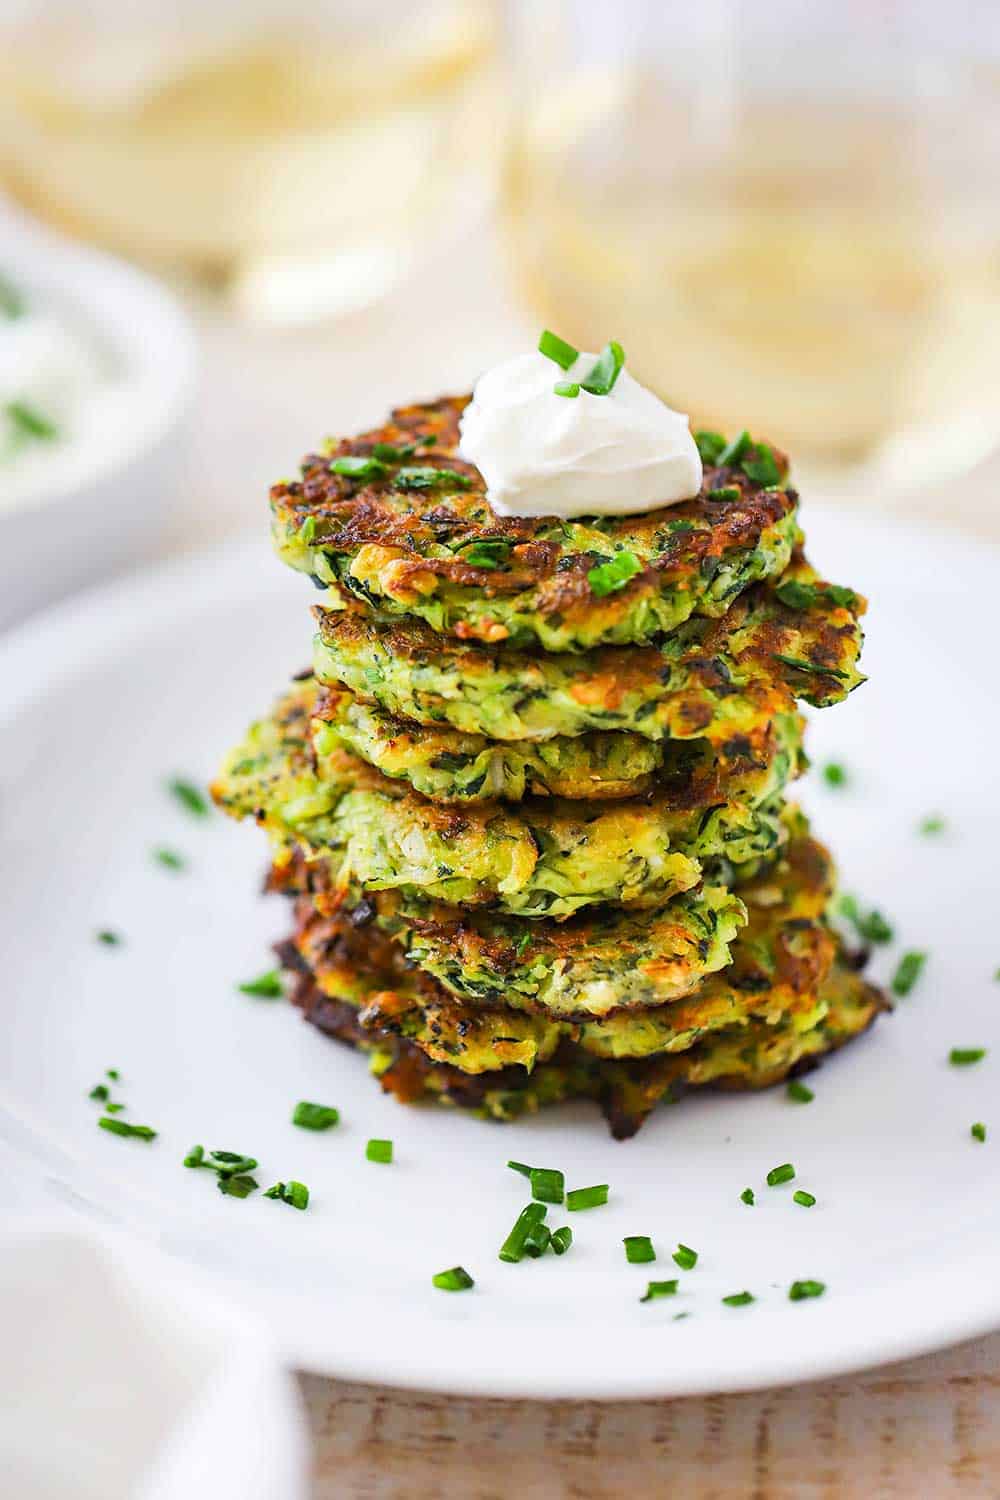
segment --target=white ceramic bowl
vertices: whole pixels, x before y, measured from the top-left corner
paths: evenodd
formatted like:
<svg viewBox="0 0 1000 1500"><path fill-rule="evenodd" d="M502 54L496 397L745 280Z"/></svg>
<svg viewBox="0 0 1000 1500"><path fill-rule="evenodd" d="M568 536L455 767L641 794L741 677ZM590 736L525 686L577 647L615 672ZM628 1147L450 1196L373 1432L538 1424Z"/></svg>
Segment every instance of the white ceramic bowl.
<svg viewBox="0 0 1000 1500"><path fill-rule="evenodd" d="M184 420L194 391L196 363L193 330L177 302L160 284L121 261L58 238L28 222L0 211L0 269L19 289L67 315L111 353L135 399L120 435L68 481L63 475L0 508L0 630L34 610L150 553L166 518L172 486L178 475Z"/></svg>

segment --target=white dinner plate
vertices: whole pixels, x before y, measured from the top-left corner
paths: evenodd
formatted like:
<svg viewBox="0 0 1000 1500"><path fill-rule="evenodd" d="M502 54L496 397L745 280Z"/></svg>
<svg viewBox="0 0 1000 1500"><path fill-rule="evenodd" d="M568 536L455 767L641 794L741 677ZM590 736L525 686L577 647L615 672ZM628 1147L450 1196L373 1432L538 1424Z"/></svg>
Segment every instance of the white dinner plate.
<svg viewBox="0 0 1000 1500"><path fill-rule="evenodd" d="M62 1199L157 1243L264 1318L296 1365L337 1376L474 1394L606 1398L732 1390L806 1379L918 1353L1000 1325L1000 983L998 771L1000 712L995 646L1000 552L952 535L806 510L811 554L827 576L863 589L872 599L865 664L871 680L844 705L814 716L805 803L841 861L844 885L891 918L898 940L875 957L874 973L885 981L906 948L927 950L925 974L892 1016L809 1077L815 1101L795 1104L781 1088L756 1096L692 1096L655 1114L632 1142L614 1143L595 1108L573 1104L507 1127L437 1108L408 1108L381 1094L361 1058L317 1033L284 1003L247 998L235 985L271 965L269 946L289 923L283 900L259 895L266 841L254 827L189 816L163 788L175 773L207 781L225 750L309 656L309 586L273 562L263 539L164 568L58 609L0 648L0 847L4 1020L0 1035L0 1140L10 1172L29 1173ZM509 1157L564 1170L569 1186L610 1183L608 1206L569 1216L575 1238L568 1255L505 1265L496 1251L527 1196L524 1180L505 1166ZM261 1184L296 1177L313 1191L306 1213L262 1197L224 1198L210 1173L185 1170L181 1159L193 1143L255 1155ZM99 1131L88 1092L113 1067L131 1119L158 1128L152 1145ZM325 1135L294 1128L290 1110L300 1098L338 1106L342 1123ZM476 1280L462 1295L434 1290L431 1274L460 1263ZM628 1265L621 1239L651 1235L656 1265ZM676 1297L640 1303L649 1277L681 1281ZM797 1278L825 1282L823 1298L792 1303L787 1288ZM391 1166L365 1160L368 1137L393 1138ZM849 770L849 785L832 789L817 769L834 757ZM678 1272L670 1256L680 1241L699 1252L696 1269ZM978 1065L950 1066L952 1047L991 1049ZM768 1189L767 1170L791 1160L797 1182ZM176 874L151 857L164 844L189 862ZM945 832L922 836L917 825L930 813L947 819ZM721 1298L747 1289L756 1302L731 1308ZM94 939L103 927L125 936L116 949ZM794 1204L796 1186L816 1194L814 1208ZM969 1134L977 1120L990 1130L985 1144Z"/></svg>

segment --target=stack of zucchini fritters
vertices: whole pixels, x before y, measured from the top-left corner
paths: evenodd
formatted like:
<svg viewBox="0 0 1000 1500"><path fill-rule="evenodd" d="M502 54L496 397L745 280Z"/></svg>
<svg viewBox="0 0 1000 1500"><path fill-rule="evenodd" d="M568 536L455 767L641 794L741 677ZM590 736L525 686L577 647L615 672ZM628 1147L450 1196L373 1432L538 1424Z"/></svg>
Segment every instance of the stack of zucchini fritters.
<svg viewBox="0 0 1000 1500"><path fill-rule="evenodd" d="M857 685L863 599L821 580L802 556L796 493L785 485L786 461L766 445L699 434L706 478L697 499L636 517L501 518L488 507L480 474L456 456L461 399L395 411L390 425L307 458L300 478L271 492L276 551L323 590L312 664L231 754L213 792L227 812L261 822L273 843L272 887L294 896L295 932L279 951L296 978L293 999L319 1028L367 1051L383 1086L407 1101L430 1096L504 1119L571 1096L595 1097L616 1136L632 1135L655 1104L688 1086L763 1087L799 1071L866 1028L884 1002L854 969L827 920L835 876L830 859L786 793L804 765L799 704L832 705Z"/></svg>

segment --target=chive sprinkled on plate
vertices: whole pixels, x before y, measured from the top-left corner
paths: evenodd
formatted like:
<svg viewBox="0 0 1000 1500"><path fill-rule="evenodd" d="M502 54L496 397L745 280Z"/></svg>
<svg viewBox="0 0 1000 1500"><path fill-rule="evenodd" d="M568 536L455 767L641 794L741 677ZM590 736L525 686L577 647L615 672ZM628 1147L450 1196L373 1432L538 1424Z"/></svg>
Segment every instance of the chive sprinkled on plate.
<svg viewBox="0 0 1000 1500"><path fill-rule="evenodd" d="M176 776L168 782L168 789L171 794L186 811L198 818L206 818L210 811L210 805L206 797L202 792L193 782Z"/></svg>
<svg viewBox="0 0 1000 1500"><path fill-rule="evenodd" d="M874 909L866 913L862 911L856 898L849 894L842 894L838 900L837 909L840 915L852 925L860 937L869 942L877 944L886 944L893 940L894 933L891 926L880 912Z"/></svg>
<svg viewBox="0 0 1000 1500"><path fill-rule="evenodd" d="M239 1199L245 1199L253 1192L257 1190L259 1186L255 1178L248 1174L232 1174L218 1177L217 1186L220 1192L227 1196L232 1196Z"/></svg>
<svg viewBox="0 0 1000 1500"><path fill-rule="evenodd" d="M976 1122L971 1126L970 1131L972 1138L981 1143L985 1143L987 1136L986 1124L980 1122Z"/></svg>
<svg viewBox="0 0 1000 1500"><path fill-rule="evenodd" d="M522 1210L498 1252L500 1259L508 1263L519 1263L524 1256L526 1243L533 1227L543 1222L548 1212L544 1204L532 1202Z"/></svg>
<svg viewBox="0 0 1000 1500"><path fill-rule="evenodd" d="M107 947L114 947L121 946L123 942L121 935L110 929L102 929L95 934L96 940L100 945Z"/></svg>
<svg viewBox="0 0 1000 1500"><path fill-rule="evenodd" d="M298 1210L303 1211L307 1208L310 1200L309 1188L304 1184L293 1179L288 1182L278 1182L264 1192L264 1197L282 1202Z"/></svg>
<svg viewBox="0 0 1000 1500"><path fill-rule="evenodd" d="M574 399L579 396L581 387L577 382L557 382L553 388L555 394L565 398Z"/></svg>
<svg viewBox="0 0 1000 1500"><path fill-rule="evenodd" d="M747 1187L743 1191L740 1196L742 1202L749 1206L755 1206L755 1195L752 1188Z"/></svg>
<svg viewBox="0 0 1000 1500"><path fill-rule="evenodd" d="M811 1207L815 1205L817 1201L816 1197L812 1194L804 1190L799 1189L794 1192L793 1197L793 1201L800 1206Z"/></svg>
<svg viewBox="0 0 1000 1500"><path fill-rule="evenodd" d="M368 1140L365 1153L367 1161L382 1164L391 1164L393 1160L393 1142L388 1139L373 1138Z"/></svg>
<svg viewBox="0 0 1000 1500"><path fill-rule="evenodd" d="M787 1097L794 1102L804 1104L812 1102L815 1097L814 1092L798 1079L793 1079L788 1082L786 1090Z"/></svg>
<svg viewBox="0 0 1000 1500"><path fill-rule="evenodd" d="M656 1260L656 1254L650 1237L643 1235L625 1237L623 1241L627 1261L632 1264L645 1264Z"/></svg>
<svg viewBox="0 0 1000 1500"><path fill-rule="evenodd" d="M122 1137L130 1137L150 1141L154 1140L157 1136L158 1132L151 1127L144 1125L136 1125L106 1114L99 1117L97 1123L99 1128Z"/></svg>
<svg viewBox="0 0 1000 1500"><path fill-rule="evenodd" d="M552 1232L551 1241L551 1248L556 1255L560 1256L568 1251L573 1241L572 1229L568 1226L563 1226Z"/></svg>
<svg viewBox="0 0 1000 1500"><path fill-rule="evenodd" d="M60 435L58 426L43 412L32 404L22 400L17 400L5 404L4 411L9 424L18 438L45 442L55 440Z"/></svg>
<svg viewBox="0 0 1000 1500"><path fill-rule="evenodd" d="M90 1090L88 1097L92 1100L103 1102L107 1101L110 1096L110 1091L107 1085L103 1083L99 1083Z"/></svg>
<svg viewBox="0 0 1000 1500"><path fill-rule="evenodd" d="M192 1169L201 1167L205 1164L205 1151L203 1145L197 1144L192 1146L183 1159L183 1167Z"/></svg>
<svg viewBox="0 0 1000 1500"><path fill-rule="evenodd" d="M948 1060L952 1066L967 1066L975 1064L982 1060L987 1054L987 1049L982 1047L973 1048L951 1048Z"/></svg>
<svg viewBox="0 0 1000 1500"><path fill-rule="evenodd" d="M609 1184L600 1184L589 1187L571 1190L566 1195L566 1211L578 1211L588 1209L606 1204L608 1200Z"/></svg>
<svg viewBox="0 0 1000 1500"><path fill-rule="evenodd" d="M510 1159L507 1163L508 1168L529 1179L533 1168L526 1164L517 1162Z"/></svg>
<svg viewBox="0 0 1000 1500"><path fill-rule="evenodd" d="M649 1281L646 1292L639 1300L644 1303L662 1298L676 1296L678 1289L678 1280Z"/></svg>
<svg viewBox="0 0 1000 1500"><path fill-rule="evenodd" d="M911 992L922 972L928 956L925 951L911 950L902 955L891 981L891 987L895 996L904 997Z"/></svg>
<svg viewBox="0 0 1000 1500"><path fill-rule="evenodd" d="M682 1270L691 1270L696 1266L698 1259L698 1253L690 1247L678 1242L677 1250L671 1255L674 1261Z"/></svg>
<svg viewBox="0 0 1000 1500"><path fill-rule="evenodd" d="M609 560L593 567L588 572L587 577L593 594L597 597L604 597L623 588L634 576L642 571L639 561L631 551L622 550Z"/></svg>
<svg viewBox="0 0 1000 1500"><path fill-rule="evenodd" d="M768 1186L773 1187L789 1182L795 1178L795 1170L793 1164L785 1163L772 1168L767 1174L766 1181Z"/></svg>
<svg viewBox="0 0 1000 1500"><path fill-rule="evenodd" d="M539 1221L530 1225L524 1240L523 1253L534 1259L540 1258L550 1247L551 1239L551 1231L545 1223Z"/></svg>
<svg viewBox="0 0 1000 1500"><path fill-rule="evenodd" d="M153 849L152 854L153 859L164 868L177 872L184 870L186 866L186 859L176 851L170 848L161 846Z"/></svg>
<svg viewBox="0 0 1000 1500"><path fill-rule="evenodd" d="M553 361L563 370L569 369L579 357L579 351L570 344L551 331L546 329L541 333L538 344L538 351L547 358Z"/></svg>
<svg viewBox="0 0 1000 1500"><path fill-rule="evenodd" d="M826 1285L821 1281L809 1279L793 1281L789 1288L789 1300L797 1301L820 1297L825 1293Z"/></svg>
<svg viewBox="0 0 1000 1500"><path fill-rule="evenodd" d="M462 1266L456 1266L447 1270L434 1274L431 1282L436 1289L452 1292L467 1290L475 1285L474 1280Z"/></svg>
<svg viewBox="0 0 1000 1500"><path fill-rule="evenodd" d="M106 1113L113 1114L120 1113L125 1107L123 1103L108 1100L104 1106Z"/></svg>
<svg viewBox="0 0 1000 1500"><path fill-rule="evenodd" d="M830 787L839 788L847 784L849 777L845 767L841 762L831 762L824 764L822 773L825 781Z"/></svg>
<svg viewBox="0 0 1000 1500"><path fill-rule="evenodd" d="M338 1124L340 1118L338 1109L334 1107L306 1101L299 1101L295 1106L292 1117L292 1123L298 1127L314 1131L325 1131Z"/></svg>
<svg viewBox="0 0 1000 1500"><path fill-rule="evenodd" d="M531 1186L532 1198L545 1203L562 1204L565 1196L564 1174L559 1169L532 1168L528 1174Z"/></svg>
<svg viewBox="0 0 1000 1500"><path fill-rule="evenodd" d="M114 1068L108 1068L106 1071L106 1076L113 1081L120 1081L120 1073L118 1069Z"/></svg>
<svg viewBox="0 0 1000 1500"><path fill-rule="evenodd" d="M258 1160L242 1153L220 1150L209 1152L212 1160L206 1164L223 1176L229 1176L252 1171L258 1166Z"/></svg>
<svg viewBox="0 0 1000 1500"><path fill-rule="evenodd" d="M748 1305L755 1301L754 1296L748 1291L745 1290L741 1292L727 1295L722 1297L721 1301L724 1305L732 1307L740 1307Z"/></svg>
<svg viewBox="0 0 1000 1500"><path fill-rule="evenodd" d="M922 836L933 837L941 834L946 831L947 823L943 816L935 813L924 818L918 825L918 831Z"/></svg>
<svg viewBox="0 0 1000 1500"><path fill-rule="evenodd" d="M282 997L284 991L280 971L273 969L264 972L253 979L239 983L237 987L238 991L252 997L273 999Z"/></svg>

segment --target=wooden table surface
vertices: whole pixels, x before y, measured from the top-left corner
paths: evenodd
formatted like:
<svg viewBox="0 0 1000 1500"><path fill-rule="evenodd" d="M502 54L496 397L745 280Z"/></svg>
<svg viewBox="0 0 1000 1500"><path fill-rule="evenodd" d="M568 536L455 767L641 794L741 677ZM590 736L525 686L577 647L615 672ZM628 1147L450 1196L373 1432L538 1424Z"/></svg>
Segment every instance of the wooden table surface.
<svg viewBox="0 0 1000 1500"><path fill-rule="evenodd" d="M784 1500L829 1497L1000 1497L1000 1334L935 1356L823 1384L726 1397L631 1403L531 1403L436 1397L305 1377L302 1384L315 1440L314 1500L491 1500L502 1497L587 1500L668 1495L674 1500ZM190 454L190 483L183 487L171 529L170 550L203 545L210 536L261 523L265 489L325 432L373 423L392 402L464 388L485 364L523 346L531 331L504 288L502 272L487 242L444 265L426 268L419 288L324 331L248 334L205 319L204 399L197 408ZM953 486L944 508L925 494L912 508L993 537L1000 536L1000 515L988 484ZM443 275L447 292L434 294Z"/></svg>

